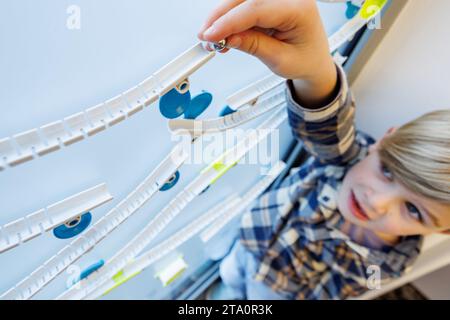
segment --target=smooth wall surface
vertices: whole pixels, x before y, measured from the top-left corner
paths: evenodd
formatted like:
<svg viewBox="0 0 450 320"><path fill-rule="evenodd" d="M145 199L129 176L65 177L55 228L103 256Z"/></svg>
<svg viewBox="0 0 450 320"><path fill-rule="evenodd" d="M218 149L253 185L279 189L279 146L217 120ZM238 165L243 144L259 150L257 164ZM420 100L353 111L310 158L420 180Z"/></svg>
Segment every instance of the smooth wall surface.
<svg viewBox="0 0 450 320"><path fill-rule="evenodd" d="M378 138L382 136L390 127L400 125L425 113L433 110L450 108L450 93L449 89L450 75L450 22L448 16L450 9L450 1L444 0L410 0L396 21L392 28L366 65L352 87L357 103L357 120L359 128L368 132Z"/></svg>

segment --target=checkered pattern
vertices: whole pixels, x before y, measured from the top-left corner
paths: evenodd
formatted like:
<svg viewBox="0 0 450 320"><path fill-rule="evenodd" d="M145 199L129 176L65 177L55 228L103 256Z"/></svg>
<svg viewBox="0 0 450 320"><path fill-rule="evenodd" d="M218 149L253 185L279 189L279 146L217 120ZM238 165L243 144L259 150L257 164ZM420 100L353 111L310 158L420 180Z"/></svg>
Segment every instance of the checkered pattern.
<svg viewBox="0 0 450 320"><path fill-rule="evenodd" d="M418 256L423 239L419 236L404 237L397 245L376 250L357 244L339 229L344 221L337 208L337 194L346 173L350 167L367 156L369 146L375 142L369 136L355 130L354 123L354 102L349 91L345 73L338 65L340 89L335 101L320 109L312 110L301 107L293 100L290 81L287 88L288 112L289 120L294 136L303 142L304 146L311 155L304 165L293 170L278 189L265 193L253 208L243 216L240 231L240 240L243 246L253 253L259 263L256 279L264 282L274 290L290 299L342 299L353 296L358 296L368 289L368 282L375 266L384 281L401 276Z"/></svg>

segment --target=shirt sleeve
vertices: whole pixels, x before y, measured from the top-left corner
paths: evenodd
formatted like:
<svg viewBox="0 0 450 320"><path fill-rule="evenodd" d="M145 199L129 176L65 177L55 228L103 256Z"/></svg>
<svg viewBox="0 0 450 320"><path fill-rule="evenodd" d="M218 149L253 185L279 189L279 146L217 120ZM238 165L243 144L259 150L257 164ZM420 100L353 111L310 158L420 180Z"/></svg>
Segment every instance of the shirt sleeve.
<svg viewBox="0 0 450 320"><path fill-rule="evenodd" d="M302 142L309 153L323 163L336 164L340 164L348 162L357 156L359 147L355 141L356 132L354 123L355 107L353 98L348 86L347 78L342 67L336 64L338 72L339 89L337 95L333 101L326 106L316 109L309 109L302 106L296 101L293 94L292 81L288 80L286 92L287 98L289 123L295 138Z"/></svg>

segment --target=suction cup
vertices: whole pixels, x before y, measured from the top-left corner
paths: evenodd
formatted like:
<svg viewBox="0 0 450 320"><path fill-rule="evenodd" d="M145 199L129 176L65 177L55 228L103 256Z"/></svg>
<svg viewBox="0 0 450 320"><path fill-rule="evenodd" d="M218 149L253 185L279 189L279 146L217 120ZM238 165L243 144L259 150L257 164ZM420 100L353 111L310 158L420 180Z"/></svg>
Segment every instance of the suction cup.
<svg viewBox="0 0 450 320"><path fill-rule="evenodd" d="M204 91L200 94L199 94L193 98L192 99L188 107L185 111L184 115L185 119L195 119L199 116L209 107L211 103L213 98L212 94L209 93L205 91Z"/></svg>
<svg viewBox="0 0 450 320"><path fill-rule="evenodd" d="M101 260L91 265L81 272L80 276L80 280L82 280L86 278L94 272L96 271L104 265L104 260Z"/></svg>
<svg viewBox="0 0 450 320"><path fill-rule="evenodd" d="M90 212L84 214L69 221L64 224L57 227L53 229L53 233L56 238L63 239L67 239L72 238L78 235L84 231L90 224L92 220L92 216Z"/></svg>
<svg viewBox="0 0 450 320"><path fill-rule="evenodd" d="M219 116L223 117L233 113L237 111L232 109L228 106L225 106L219 114Z"/></svg>
<svg viewBox="0 0 450 320"><path fill-rule="evenodd" d="M82 280L86 278L90 275L96 271L104 265L104 260L99 260L99 261L89 266L81 272L80 276L76 279L74 280L70 286L72 286Z"/></svg>
<svg viewBox="0 0 450 320"><path fill-rule="evenodd" d="M160 111L163 116L169 119L174 119L182 115L189 106L191 100L191 96L189 91L183 94L179 93L177 89L173 89L161 97L159 105Z"/></svg>
<svg viewBox="0 0 450 320"><path fill-rule="evenodd" d="M346 14L347 19L351 19L356 16L356 15L359 11L361 9L350 2L352 1L348 1L347 3L347 7Z"/></svg>
<svg viewBox="0 0 450 320"><path fill-rule="evenodd" d="M167 191L174 187L177 183L180 177L180 174L178 170L160 189L160 191Z"/></svg>

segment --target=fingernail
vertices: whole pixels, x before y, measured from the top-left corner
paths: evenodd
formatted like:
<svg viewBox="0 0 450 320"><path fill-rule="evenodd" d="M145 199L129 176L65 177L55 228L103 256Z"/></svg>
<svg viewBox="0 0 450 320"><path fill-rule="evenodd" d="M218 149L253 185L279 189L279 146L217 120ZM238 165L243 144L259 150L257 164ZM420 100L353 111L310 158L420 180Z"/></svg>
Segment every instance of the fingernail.
<svg viewBox="0 0 450 320"><path fill-rule="evenodd" d="M203 34L204 37L208 37L212 36L215 32L216 30L214 26L214 25L212 26L206 30Z"/></svg>

